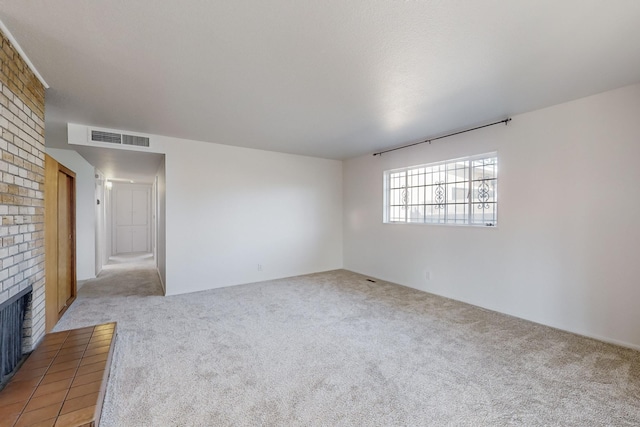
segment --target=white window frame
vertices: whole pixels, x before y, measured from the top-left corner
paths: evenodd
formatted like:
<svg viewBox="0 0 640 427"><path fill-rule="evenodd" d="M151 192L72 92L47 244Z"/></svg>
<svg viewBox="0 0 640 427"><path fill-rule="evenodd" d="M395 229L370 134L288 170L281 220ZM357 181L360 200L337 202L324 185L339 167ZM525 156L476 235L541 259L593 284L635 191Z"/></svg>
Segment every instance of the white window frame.
<svg viewBox="0 0 640 427"><path fill-rule="evenodd" d="M498 152L491 152L482 154L384 171L383 220L385 224L459 225L464 226L496 227L498 222ZM445 176L445 181L434 182L436 174L440 177ZM460 191L467 194L463 201L459 198Z"/></svg>

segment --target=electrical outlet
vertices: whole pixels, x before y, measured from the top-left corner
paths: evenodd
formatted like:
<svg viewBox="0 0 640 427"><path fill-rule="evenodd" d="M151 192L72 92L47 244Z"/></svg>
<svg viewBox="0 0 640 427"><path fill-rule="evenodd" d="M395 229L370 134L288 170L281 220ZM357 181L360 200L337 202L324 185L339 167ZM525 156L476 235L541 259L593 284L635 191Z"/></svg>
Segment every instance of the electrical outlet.
<svg viewBox="0 0 640 427"><path fill-rule="evenodd" d="M262 264L258 264L257 269L259 271L263 271L263 267Z"/></svg>
<svg viewBox="0 0 640 427"><path fill-rule="evenodd" d="M430 271L426 271L425 275L425 279L427 280L431 280L431 273Z"/></svg>

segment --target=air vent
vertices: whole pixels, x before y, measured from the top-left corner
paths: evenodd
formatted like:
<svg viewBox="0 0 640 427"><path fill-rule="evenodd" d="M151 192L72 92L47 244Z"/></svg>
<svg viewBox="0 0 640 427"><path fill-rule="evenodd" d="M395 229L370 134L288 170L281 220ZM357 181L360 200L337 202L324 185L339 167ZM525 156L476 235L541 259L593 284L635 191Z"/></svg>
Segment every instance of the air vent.
<svg viewBox="0 0 640 427"><path fill-rule="evenodd" d="M120 144L122 143L120 134L108 132L92 130L91 135L91 139L92 141L109 143Z"/></svg>
<svg viewBox="0 0 640 427"><path fill-rule="evenodd" d="M127 145L139 146L144 147L149 147L149 138L145 137L136 136L123 134L122 137L122 144Z"/></svg>

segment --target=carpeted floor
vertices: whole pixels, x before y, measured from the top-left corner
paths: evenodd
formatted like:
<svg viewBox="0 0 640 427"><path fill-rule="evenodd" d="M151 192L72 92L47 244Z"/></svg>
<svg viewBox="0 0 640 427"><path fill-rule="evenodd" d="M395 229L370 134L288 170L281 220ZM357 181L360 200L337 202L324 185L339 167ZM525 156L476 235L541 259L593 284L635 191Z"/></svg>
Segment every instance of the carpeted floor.
<svg viewBox="0 0 640 427"><path fill-rule="evenodd" d="M365 277L342 270L169 297L163 297L152 263L113 265L98 278L83 284L77 299L54 330L63 330L117 320L119 332L101 426L454 426L550 425L574 426L613 425L640 426L640 353L591 340L385 282L370 283Z"/></svg>

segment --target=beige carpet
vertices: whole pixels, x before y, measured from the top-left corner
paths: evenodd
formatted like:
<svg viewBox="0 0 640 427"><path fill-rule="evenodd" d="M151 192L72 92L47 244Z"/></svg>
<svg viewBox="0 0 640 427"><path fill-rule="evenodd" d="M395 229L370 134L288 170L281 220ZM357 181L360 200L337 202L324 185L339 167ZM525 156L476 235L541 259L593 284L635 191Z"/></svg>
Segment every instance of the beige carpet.
<svg viewBox="0 0 640 427"><path fill-rule="evenodd" d="M560 425L565 426L640 425L640 354L386 282L369 283L364 277L344 270L163 298L152 264L139 265L129 271L126 264L106 271L97 279L87 282L55 330L61 330L117 320L119 332L101 426L445 426Z"/></svg>

